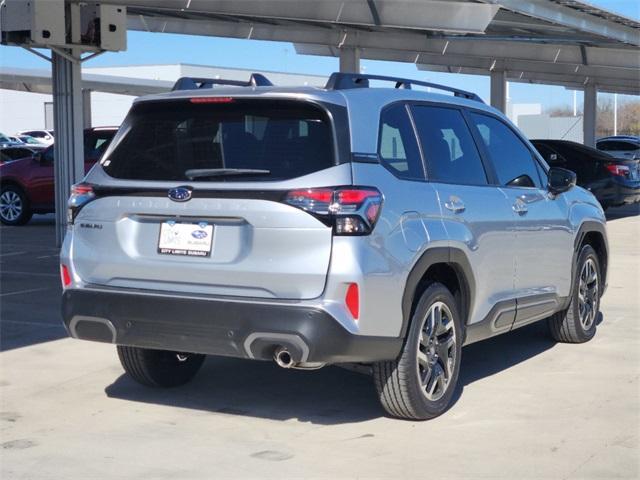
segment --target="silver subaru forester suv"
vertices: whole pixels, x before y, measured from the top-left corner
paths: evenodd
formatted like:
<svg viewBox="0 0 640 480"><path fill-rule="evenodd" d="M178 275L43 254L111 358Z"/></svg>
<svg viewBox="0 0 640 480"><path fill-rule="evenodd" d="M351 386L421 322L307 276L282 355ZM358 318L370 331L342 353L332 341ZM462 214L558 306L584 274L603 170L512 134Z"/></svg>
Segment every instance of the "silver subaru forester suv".
<svg viewBox="0 0 640 480"><path fill-rule="evenodd" d="M527 140L500 112L486 105L474 94L445 86L390 77L334 73L324 88L277 88L257 73L247 82L182 78L172 92L138 99L102 159L72 191L68 211L68 229L61 255L64 322L71 337L115 344L125 372L143 385L171 387L191 380L208 354L273 361L283 368L313 369L332 364L362 364L372 374L383 408L394 417L425 420L443 413L453 401L463 346L546 318L554 340L577 343L592 339L600 319L599 303L606 286L608 251L604 212L592 194L575 186L575 173L547 166Z"/></svg>

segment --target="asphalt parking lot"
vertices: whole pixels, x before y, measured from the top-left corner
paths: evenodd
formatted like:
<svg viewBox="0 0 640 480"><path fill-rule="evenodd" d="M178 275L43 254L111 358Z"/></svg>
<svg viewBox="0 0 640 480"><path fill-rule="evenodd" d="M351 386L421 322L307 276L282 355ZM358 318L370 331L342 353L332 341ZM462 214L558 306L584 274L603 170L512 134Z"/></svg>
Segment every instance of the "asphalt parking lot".
<svg viewBox="0 0 640 480"><path fill-rule="evenodd" d="M193 383L178 389L160 391L141 387L124 376L113 346L68 339L60 323L58 262L51 217L37 217L26 227L0 229L1 316L0 331L0 479L53 478L78 479L137 478L405 478L640 478L640 218L637 208L611 210L608 227L611 252L609 288L602 302L603 319L595 339L586 345L554 344L545 334L545 324L537 324L463 349L460 392L451 410L435 420L417 423L386 418L376 399L369 377L333 366L314 372L286 371L268 363L210 357Z"/></svg>

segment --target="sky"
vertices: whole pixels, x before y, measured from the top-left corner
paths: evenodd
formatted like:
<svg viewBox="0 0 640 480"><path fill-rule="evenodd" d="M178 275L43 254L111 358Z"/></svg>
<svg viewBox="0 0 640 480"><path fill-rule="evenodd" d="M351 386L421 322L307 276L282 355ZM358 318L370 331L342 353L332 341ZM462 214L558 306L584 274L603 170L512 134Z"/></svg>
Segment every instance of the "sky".
<svg viewBox="0 0 640 480"><path fill-rule="evenodd" d="M193 36L137 32L128 32L128 47L126 52L106 53L85 63L87 67L99 67L128 65L185 63L250 69L258 71L267 70L297 73L328 75L338 69L338 58L328 57L297 55L292 44L280 42L252 41L214 37ZM406 63L362 60L361 65L363 72L412 78L441 83L477 92L482 98L489 99L489 77L418 71L415 65ZM573 92L561 87L553 86L510 83L509 96L512 103L541 103L546 108L573 104ZM49 68L48 62L20 48L0 46L0 67ZM640 0L590 0L590 3L640 21ZM578 107L581 103L581 95L578 95Z"/></svg>

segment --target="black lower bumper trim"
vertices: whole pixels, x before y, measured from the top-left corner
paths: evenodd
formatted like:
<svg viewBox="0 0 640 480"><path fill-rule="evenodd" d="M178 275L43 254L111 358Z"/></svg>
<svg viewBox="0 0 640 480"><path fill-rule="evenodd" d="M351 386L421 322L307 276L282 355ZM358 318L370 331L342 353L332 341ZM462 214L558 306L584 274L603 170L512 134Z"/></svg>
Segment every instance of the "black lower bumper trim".
<svg viewBox="0 0 640 480"><path fill-rule="evenodd" d="M72 336L83 339L148 348L237 357L270 360L276 347L286 346L298 362L321 363L372 362L397 358L402 346L402 338L354 335L346 330L340 323L324 310L302 306L241 302L216 299L173 297L158 295L77 289L65 291L63 295L62 312L65 325Z"/></svg>

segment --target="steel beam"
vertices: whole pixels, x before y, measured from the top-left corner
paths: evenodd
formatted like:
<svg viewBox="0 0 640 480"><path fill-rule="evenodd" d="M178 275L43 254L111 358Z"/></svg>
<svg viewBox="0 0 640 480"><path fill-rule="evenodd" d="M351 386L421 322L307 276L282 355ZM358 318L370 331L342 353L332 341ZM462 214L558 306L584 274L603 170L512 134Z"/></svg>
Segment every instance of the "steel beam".
<svg viewBox="0 0 640 480"><path fill-rule="evenodd" d="M595 147L596 129L597 99L597 89L595 84L591 83L585 86L584 91L583 120L583 143L588 146Z"/></svg>
<svg viewBox="0 0 640 480"><path fill-rule="evenodd" d="M91 93L93 92L89 89L82 89L83 115L83 128L90 128L92 125L92 114Z"/></svg>
<svg viewBox="0 0 640 480"><path fill-rule="evenodd" d="M339 54L339 71L347 73L360 73L360 49L352 47L341 47Z"/></svg>
<svg viewBox="0 0 640 480"><path fill-rule="evenodd" d="M66 207L71 185L81 180L84 175L83 118L81 68L80 63L72 61L52 51L52 83L54 107L55 155L54 167L55 193L56 245L61 246L66 230Z"/></svg>
<svg viewBox="0 0 640 480"><path fill-rule="evenodd" d="M506 95L507 87L506 73L502 70L495 70L490 72L490 103L495 108L506 114L507 100Z"/></svg>

